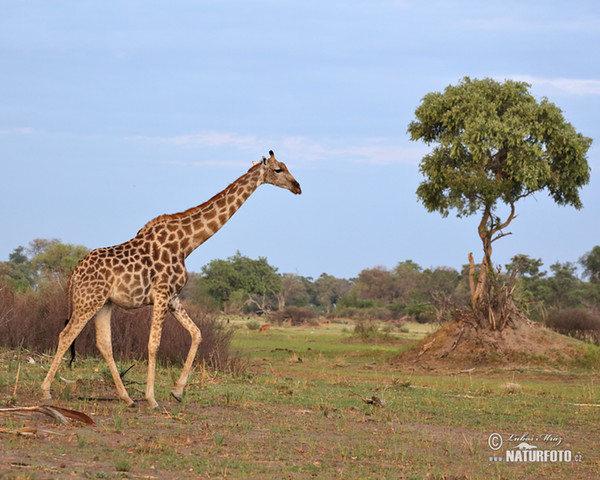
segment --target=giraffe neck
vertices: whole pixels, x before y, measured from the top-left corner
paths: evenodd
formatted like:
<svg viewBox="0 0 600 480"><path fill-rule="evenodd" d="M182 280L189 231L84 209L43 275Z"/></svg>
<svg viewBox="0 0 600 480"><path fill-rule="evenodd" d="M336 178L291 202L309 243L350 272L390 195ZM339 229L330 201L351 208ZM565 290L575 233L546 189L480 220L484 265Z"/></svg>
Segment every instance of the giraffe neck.
<svg viewBox="0 0 600 480"><path fill-rule="evenodd" d="M180 230L182 232L176 236L180 239L179 247L184 259L188 256L199 246L218 231L233 215L250 196L262 183L262 173L259 165L253 167L246 173L222 191L203 204L189 209L183 212L170 215L163 215L151 221L139 231L138 235L153 228L155 232Z"/></svg>

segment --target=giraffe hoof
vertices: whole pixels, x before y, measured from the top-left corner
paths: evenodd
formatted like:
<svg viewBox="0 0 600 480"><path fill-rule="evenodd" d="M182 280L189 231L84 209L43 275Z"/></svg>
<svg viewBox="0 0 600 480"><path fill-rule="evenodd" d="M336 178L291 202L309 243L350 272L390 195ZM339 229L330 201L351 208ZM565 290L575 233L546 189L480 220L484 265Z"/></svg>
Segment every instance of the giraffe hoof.
<svg viewBox="0 0 600 480"><path fill-rule="evenodd" d="M138 406L136 402L134 401L133 401L129 404L129 408L135 409Z"/></svg>
<svg viewBox="0 0 600 480"><path fill-rule="evenodd" d="M180 394L174 393L176 392L171 392L171 396L176 400L181 403L182 401L182 395Z"/></svg>

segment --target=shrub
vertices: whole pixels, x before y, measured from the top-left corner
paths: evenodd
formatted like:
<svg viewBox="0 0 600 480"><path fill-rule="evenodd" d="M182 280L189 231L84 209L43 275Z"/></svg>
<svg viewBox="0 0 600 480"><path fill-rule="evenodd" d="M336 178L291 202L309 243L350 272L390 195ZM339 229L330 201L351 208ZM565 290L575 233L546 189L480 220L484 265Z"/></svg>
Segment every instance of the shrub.
<svg viewBox="0 0 600 480"><path fill-rule="evenodd" d="M259 330L261 326L260 322L259 321L255 319L252 319L247 322L246 323L246 327L250 330Z"/></svg>
<svg viewBox="0 0 600 480"><path fill-rule="evenodd" d="M576 309L561 310L549 316L547 323L548 327L562 334L568 335L581 340L595 343L600 345L600 317L584 310Z"/></svg>
<svg viewBox="0 0 600 480"><path fill-rule="evenodd" d="M377 337L380 333L377 325L374 321L370 320L359 320L355 323L354 334L364 340L368 340Z"/></svg>
<svg viewBox="0 0 600 480"><path fill-rule="evenodd" d="M383 322L400 320L405 316L399 311L388 307L390 306L372 306L374 307L360 308L350 307L336 308L334 312L335 317L342 318L348 318L356 320L374 320L385 321Z"/></svg>
<svg viewBox="0 0 600 480"><path fill-rule="evenodd" d="M56 283L45 283L36 290L17 294L8 287L0 287L0 325L4 333L0 338L0 345L10 348L22 347L41 353L54 351L57 346L59 334L64 327L67 314L66 293L64 288ZM211 313L195 305L186 305L185 309L201 330L203 338L196 357L197 361L215 369L227 371L238 369L241 364L239 356L229 351L233 330L222 323ZM147 358L147 349L152 311L151 306L128 311L115 306L112 315L112 339L115 358L125 361L132 361ZM160 361L182 365L192 340L189 335L170 313L164 323L160 347L157 354ZM82 331L76 341L76 349L79 355L98 355L95 338L95 330L91 320Z"/></svg>
<svg viewBox="0 0 600 480"><path fill-rule="evenodd" d="M292 325L313 324L317 324L317 313L311 309L298 307L287 307L282 311L272 312L269 316L269 320L274 323L281 324L288 322Z"/></svg>

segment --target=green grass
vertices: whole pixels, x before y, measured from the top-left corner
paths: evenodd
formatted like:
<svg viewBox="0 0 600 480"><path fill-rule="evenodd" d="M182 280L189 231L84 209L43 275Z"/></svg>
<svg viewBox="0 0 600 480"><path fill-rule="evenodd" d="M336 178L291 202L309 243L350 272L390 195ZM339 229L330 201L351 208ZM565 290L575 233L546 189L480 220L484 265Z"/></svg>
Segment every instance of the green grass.
<svg viewBox="0 0 600 480"><path fill-rule="evenodd" d="M105 377L102 359L87 358L70 371L64 367L58 374L76 382L55 381L52 389L59 405L84 411L95 419L97 427L81 425L59 426L40 418L0 416L0 441L5 460L0 466L0 478L17 478L243 478L342 479L365 478L461 478L490 479L533 478L588 479L600 468L600 457L592 439L600 437L600 377L597 363L598 349L591 347L582 361L561 370L546 368L491 369L479 367L469 374L449 375L453 371L426 371L416 365L404 365L394 359L399 351L410 347L427 332L417 324L363 341L354 336L350 325L334 324L323 327L273 327L267 332L247 329L242 320L235 336L235 347L245 352L249 366L247 374L234 376L195 369L181 404L169 398L169 390L178 373L177 367L161 367L157 373L156 392L162 411L149 411L143 402L134 410L117 401L113 383ZM495 431L503 435L546 434L563 437L563 446L583 455L584 463L505 464L490 462L489 435ZM35 363L28 363L29 352L0 352L0 404L35 405L49 357L34 356ZM146 372L141 362L127 374L131 396L142 399ZM25 438L17 432L28 425L39 429L34 437ZM365 403L375 395L385 406Z"/></svg>

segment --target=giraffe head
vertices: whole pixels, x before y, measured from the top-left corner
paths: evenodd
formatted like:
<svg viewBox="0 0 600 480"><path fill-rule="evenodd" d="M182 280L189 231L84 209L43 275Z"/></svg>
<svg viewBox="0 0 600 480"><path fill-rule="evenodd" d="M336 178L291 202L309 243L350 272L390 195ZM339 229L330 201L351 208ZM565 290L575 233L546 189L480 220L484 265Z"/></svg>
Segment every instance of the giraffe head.
<svg viewBox="0 0 600 480"><path fill-rule="evenodd" d="M290 190L293 194L301 194L301 188L299 184L291 174L284 163L275 159L273 151L269 151L270 156L267 160L263 155L262 162L252 162L263 170L263 183L267 183Z"/></svg>

